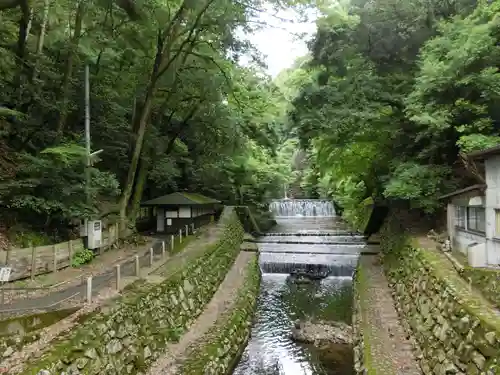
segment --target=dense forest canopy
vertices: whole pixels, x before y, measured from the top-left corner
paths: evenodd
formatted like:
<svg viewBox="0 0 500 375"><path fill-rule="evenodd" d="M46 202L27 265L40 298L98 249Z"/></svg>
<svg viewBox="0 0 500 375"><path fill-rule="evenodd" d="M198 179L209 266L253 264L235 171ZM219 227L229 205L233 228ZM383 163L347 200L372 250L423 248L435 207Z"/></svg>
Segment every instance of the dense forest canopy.
<svg viewBox="0 0 500 375"><path fill-rule="evenodd" d="M0 0L0 195L3 229L23 232L25 226L51 234L76 218L114 216L124 225L133 225L142 200L180 190L196 191L233 204L261 205L270 198L283 197L285 188L290 196L331 197L343 207L349 220L357 221L364 206L376 200L404 200L430 213L437 209L439 195L482 179L464 154L499 143L500 49L500 1L446 0L354 0L350 1L306 0L79 0ZM260 26L258 15L273 10L292 8L300 12L313 7L319 15L316 34L309 45L311 51L273 79L267 75L262 57L247 37ZM87 108L90 114L91 150L100 154L88 160L84 132ZM88 104L84 88L90 87Z"/></svg>
<svg viewBox="0 0 500 375"><path fill-rule="evenodd" d="M352 0L325 7L319 20L317 34L310 44L310 62L301 65L313 78L302 85L289 113L289 126L311 156L312 164L316 170L320 194L329 194L345 208L348 219L357 222L365 205L380 200L405 200L413 206L431 213L439 206L438 197L459 187L480 182L482 177L464 155L469 152L498 144L500 140L500 46L500 1L445 0L415 1L393 0Z"/></svg>
<svg viewBox="0 0 500 375"><path fill-rule="evenodd" d="M290 158L278 149L286 137L283 122L286 104L280 89L266 73L262 59L246 37L261 25L256 20L261 12L288 7L302 7L301 2L233 0L93 0L89 1L29 0L0 1L0 111L0 200L2 204L2 224L6 230L26 225L48 232L74 219L115 214L121 222L134 223L141 200L179 190L195 191L232 203L260 204L268 198L282 196L284 186L291 173ZM90 88L89 97L91 152L101 151L86 169L85 117L86 113L85 89L87 82ZM243 56L251 57L251 63L243 65L239 63ZM86 183L86 172L90 171L90 184ZM88 83L85 74L86 66L89 70Z"/></svg>

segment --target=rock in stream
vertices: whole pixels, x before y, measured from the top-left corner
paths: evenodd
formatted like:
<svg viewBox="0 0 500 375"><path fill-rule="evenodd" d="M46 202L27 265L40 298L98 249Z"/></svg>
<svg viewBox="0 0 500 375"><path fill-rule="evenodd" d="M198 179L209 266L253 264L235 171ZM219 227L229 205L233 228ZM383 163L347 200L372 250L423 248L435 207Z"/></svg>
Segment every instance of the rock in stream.
<svg viewBox="0 0 500 375"><path fill-rule="evenodd" d="M293 340L299 342L313 344L318 347L323 347L328 344L339 344L352 345L352 328L347 324L342 322L324 321L313 322L310 320L305 321L296 321L291 334Z"/></svg>

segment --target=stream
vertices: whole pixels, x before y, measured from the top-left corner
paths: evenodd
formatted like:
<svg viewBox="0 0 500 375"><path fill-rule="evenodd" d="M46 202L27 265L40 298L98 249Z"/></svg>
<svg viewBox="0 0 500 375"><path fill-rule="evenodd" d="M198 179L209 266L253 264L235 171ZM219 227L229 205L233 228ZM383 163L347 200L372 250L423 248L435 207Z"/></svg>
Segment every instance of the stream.
<svg viewBox="0 0 500 375"><path fill-rule="evenodd" d="M299 200L286 199L274 201L270 206L278 223L272 232L259 239L259 259L262 272L262 280L251 337L233 374L242 375L354 375L352 350L349 346L338 345L327 350L320 350L314 346L296 343L289 337L295 320L307 317L326 320L342 321L351 325L352 307L352 278L359 254L365 246L362 236L350 233L335 215L335 211L331 202L323 200ZM287 279L291 271L306 268L329 274L325 279L308 284L294 284Z"/></svg>

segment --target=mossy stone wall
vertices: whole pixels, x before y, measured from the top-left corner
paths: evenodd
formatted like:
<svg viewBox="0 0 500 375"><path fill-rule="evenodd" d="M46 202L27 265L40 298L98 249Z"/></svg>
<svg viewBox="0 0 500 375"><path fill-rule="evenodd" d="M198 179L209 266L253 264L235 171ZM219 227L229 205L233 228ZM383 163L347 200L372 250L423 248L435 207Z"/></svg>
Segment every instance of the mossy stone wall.
<svg viewBox="0 0 500 375"><path fill-rule="evenodd" d="M500 315L460 277L444 254L431 250L416 248L408 239L399 232L391 231L390 221L383 232L381 245L385 254L385 262L387 274L394 292L397 309L403 319L403 324L407 330L412 333L417 348L422 354L418 356L424 375L462 374L472 375L485 374L500 374Z"/></svg>
<svg viewBox="0 0 500 375"><path fill-rule="evenodd" d="M189 263L159 284L139 283L128 290L126 294L112 307L89 318L68 336L55 343L43 357L28 365L24 374L37 374L52 375L64 373L96 375L101 374L140 374L163 353L167 343L177 341L193 321L198 317L217 289L237 256L244 232L234 208L227 206L218 224L224 227L220 239L200 257Z"/></svg>
<svg viewBox="0 0 500 375"><path fill-rule="evenodd" d="M359 262L353 280L353 315L352 319L353 335L354 368L356 375L360 375L365 373L366 367L370 367L371 363L366 363L368 359L364 353L365 349L365 339L368 340L368 338L364 336L364 332L361 305L361 300L363 292L364 282L361 268Z"/></svg>
<svg viewBox="0 0 500 375"><path fill-rule="evenodd" d="M466 281L470 282L472 285L482 292L483 295L493 304L500 309L500 269L495 269L473 268L469 266L465 266L462 272L462 275Z"/></svg>
<svg viewBox="0 0 500 375"><path fill-rule="evenodd" d="M249 268L243 287L239 292L236 302L232 307L217 323L203 340L204 344L199 345L195 350L190 353L189 358L184 365L180 373L182 375L197 375L201 374L220 375L226 375L230 374L247 342L250 334L252 319L256 303L260 281L260 270L256 253L253 260L249 264Z"/></svg>

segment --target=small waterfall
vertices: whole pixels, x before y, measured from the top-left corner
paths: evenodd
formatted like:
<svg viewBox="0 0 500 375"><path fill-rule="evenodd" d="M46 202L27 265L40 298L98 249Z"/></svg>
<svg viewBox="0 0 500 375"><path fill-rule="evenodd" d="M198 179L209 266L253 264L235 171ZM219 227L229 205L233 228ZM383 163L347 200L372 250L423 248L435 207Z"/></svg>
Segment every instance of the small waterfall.
<svg viewBox="0 0 500 375"><path fill-rule="evenodd" d="M328 276L341 277L352 277L357 263L358 255L346 255L322 253L281 253L277 252L273 253L260 253L260 266L263 273L276 273L287 274L299 270L304 270L318 272L326 272Z"/></svg>
<svg viewBox="0 0 500 375"><path fill-rule="evenodd" d="M360 253L370 251L364 237L349 230L335 214L333 203L327 200L314 200L284 199L273 201L270 205L270 211L274 213L277 223L274 233L269 233L252 241L257 243L259 250L259 262L262 273L261 289L258 300L256 313L249 342L233 375L253 375L262 373L259 369L272 369L277 364L282 375L308 375L333 373L339 375L354 375L354 370L351 349L332 360L331 356L323 359L314 348L306 347L291 340L291 328L296 320L313 317L326 320L340 320L350 325L352 313L352 280ZM313 276L313 280L297 282L290 274L303 272Z"/></svg>
<svg viewBox="0 0 500 375"><path fill-rule="evenodd" d="M330 217L335 217L335 209L333 204L334 203L328 200L312 199L283 199L279 200L275 200L271 202L269 207L271 212L277 217Z"/></svg>
<svg viewBox="0 0 500 375"><path fill-rule="evenodd" d="M306 235L286 235L274 234L265 238L266 239L260 240L261 239L254 240L254 242L271 243L279 243L296 244L300 243L311 244L340 244L351 245L364 244L366 239L362 236L350 236L340 235L336 236L332 235L328 235L312 234L310 233Z"/></svg>

